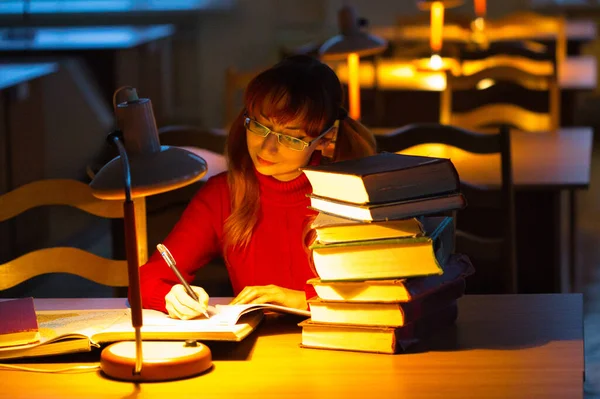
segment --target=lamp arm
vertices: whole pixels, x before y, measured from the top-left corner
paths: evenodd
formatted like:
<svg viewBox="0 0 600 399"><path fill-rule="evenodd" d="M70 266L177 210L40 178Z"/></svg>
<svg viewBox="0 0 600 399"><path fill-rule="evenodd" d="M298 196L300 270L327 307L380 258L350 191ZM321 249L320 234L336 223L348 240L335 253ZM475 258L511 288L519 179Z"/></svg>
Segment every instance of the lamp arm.
<svg viewBox="0 0 600 399"><path fill-rule="evenodd" d="M130 165L127 153L122 141L122 135L120 131L115 131L109 135L109 139L118 149L123 170L125 190L124 215L124 223L126 254L128 271L129 295L132 319L132 325L135 332L136 354L136 358L134 374L140 374L142 367L142 351L141 328L143 324L139 269L139 261L138 246L136 230L136 224L135 207L132 198L131 175Z"/></svg>

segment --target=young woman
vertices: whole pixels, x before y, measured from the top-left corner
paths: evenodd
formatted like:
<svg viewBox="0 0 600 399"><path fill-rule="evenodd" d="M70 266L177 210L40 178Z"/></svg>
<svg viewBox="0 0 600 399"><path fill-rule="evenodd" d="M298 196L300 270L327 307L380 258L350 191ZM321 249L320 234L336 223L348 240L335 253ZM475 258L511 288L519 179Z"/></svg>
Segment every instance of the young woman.
<svg viewBox="0 0 600 399"><path fill-rule="evenodd" d="M375 139L365 127L348 116L343 107L343 90L335 73L327 66L316 59L305 56L295 56L282 61L254 78L247 87L244 98L244 108L233 123L228 136L226 153L229 170L209 179L193 198L175 227L163 242L176 260L178 267L188 282L193 280L195 272L214 257L223 256L236 297L232 304L259 303L272 303L306 310L307 300L315 294L307 280L313 277L304 238L315 212L308 209L311 186L299 167L325 162L324 151L329 151L332 162L370 155L375 152ZM195 301L187 294L159 253L155 252L140 271L143 306L167 312L171 317L185 319L196 317L206 310L209 295L200 287L192 287L201 301Z"/></svg>

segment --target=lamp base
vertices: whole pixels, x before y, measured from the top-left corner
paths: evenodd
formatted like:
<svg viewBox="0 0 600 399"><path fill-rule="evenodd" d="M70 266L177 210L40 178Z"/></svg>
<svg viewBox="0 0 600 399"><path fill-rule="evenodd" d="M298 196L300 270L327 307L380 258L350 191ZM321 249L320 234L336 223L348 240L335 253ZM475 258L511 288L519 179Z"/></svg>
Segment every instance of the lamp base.
<svg viewBox="0 0 600 399"><path fill-rule="evenodd" d="M212 357L210 349L206 346L200 343L185 341L142 341L143 360L141 373L134 374L136 355L135 341L124 341L111 344L101 352L100 368L109 377L120 380L129 381L161 381L183 379L199 374L209 369L212 365Z"/></svg>

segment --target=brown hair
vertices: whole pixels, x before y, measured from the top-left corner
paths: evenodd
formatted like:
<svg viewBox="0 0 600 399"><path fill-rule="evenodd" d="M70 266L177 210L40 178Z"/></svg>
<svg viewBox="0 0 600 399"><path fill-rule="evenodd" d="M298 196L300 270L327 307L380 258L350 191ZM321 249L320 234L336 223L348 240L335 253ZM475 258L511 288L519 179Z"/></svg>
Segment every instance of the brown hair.
<svg viewBox="0 0 600 399"><path fill-rule="evenodd" d="M245 112L255 116L265 104L270 104L266 116L280 124L285 124L292 121L300 121L308 136L316 137L341 118L331 161L362 157L375 153L375 140L372 134L359 122L345 115L343 110L344 96L341 84L334 71L326 65L314 58L306 56L293 56L282 61L257 75L249 84L244 94L244 108L233 122L227 139L226 154L228 161L228 182L231 195L231 214L224 224L225 244L244 247L249 243L253 229L258 219L260 207L258 182L254 173L254 167L247 149L246 132L243 122Z"/></svg>

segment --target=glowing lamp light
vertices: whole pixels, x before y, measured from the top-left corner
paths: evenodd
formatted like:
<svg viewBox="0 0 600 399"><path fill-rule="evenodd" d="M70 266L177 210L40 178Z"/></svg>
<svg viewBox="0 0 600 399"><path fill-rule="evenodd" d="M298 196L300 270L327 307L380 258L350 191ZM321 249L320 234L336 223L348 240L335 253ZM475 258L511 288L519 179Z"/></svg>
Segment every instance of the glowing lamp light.
<svg viewBox="0 0 600 399"><path fill-rule="evenodd" d="M444 16L444 6L442 2L435 2L431 5L430 20L430 47L433 53L439 53L442 48L443 38Z"/></svg>
<svg viewBox="0 0 600 399"><path fill-rule="evenodd" d="M340 34L333 37L328 40L320 47L319 52L320 57L325 61L329 61L346 60L348 65L348 90L349 114L353 119L360 120L361 113L360 106L360 57L375 55L384 51L387 47L387 41L363 31L359 25L359 20L354 9L349 6L343 6L338 13L338 22L340 29Z"/></svg>
<svg viewBox="0 0 600 399"><path fill-rule="evenodd" d="M474 0L474 5L475 13L478 18L485 18L486 14L486 0Z"/></svg>

